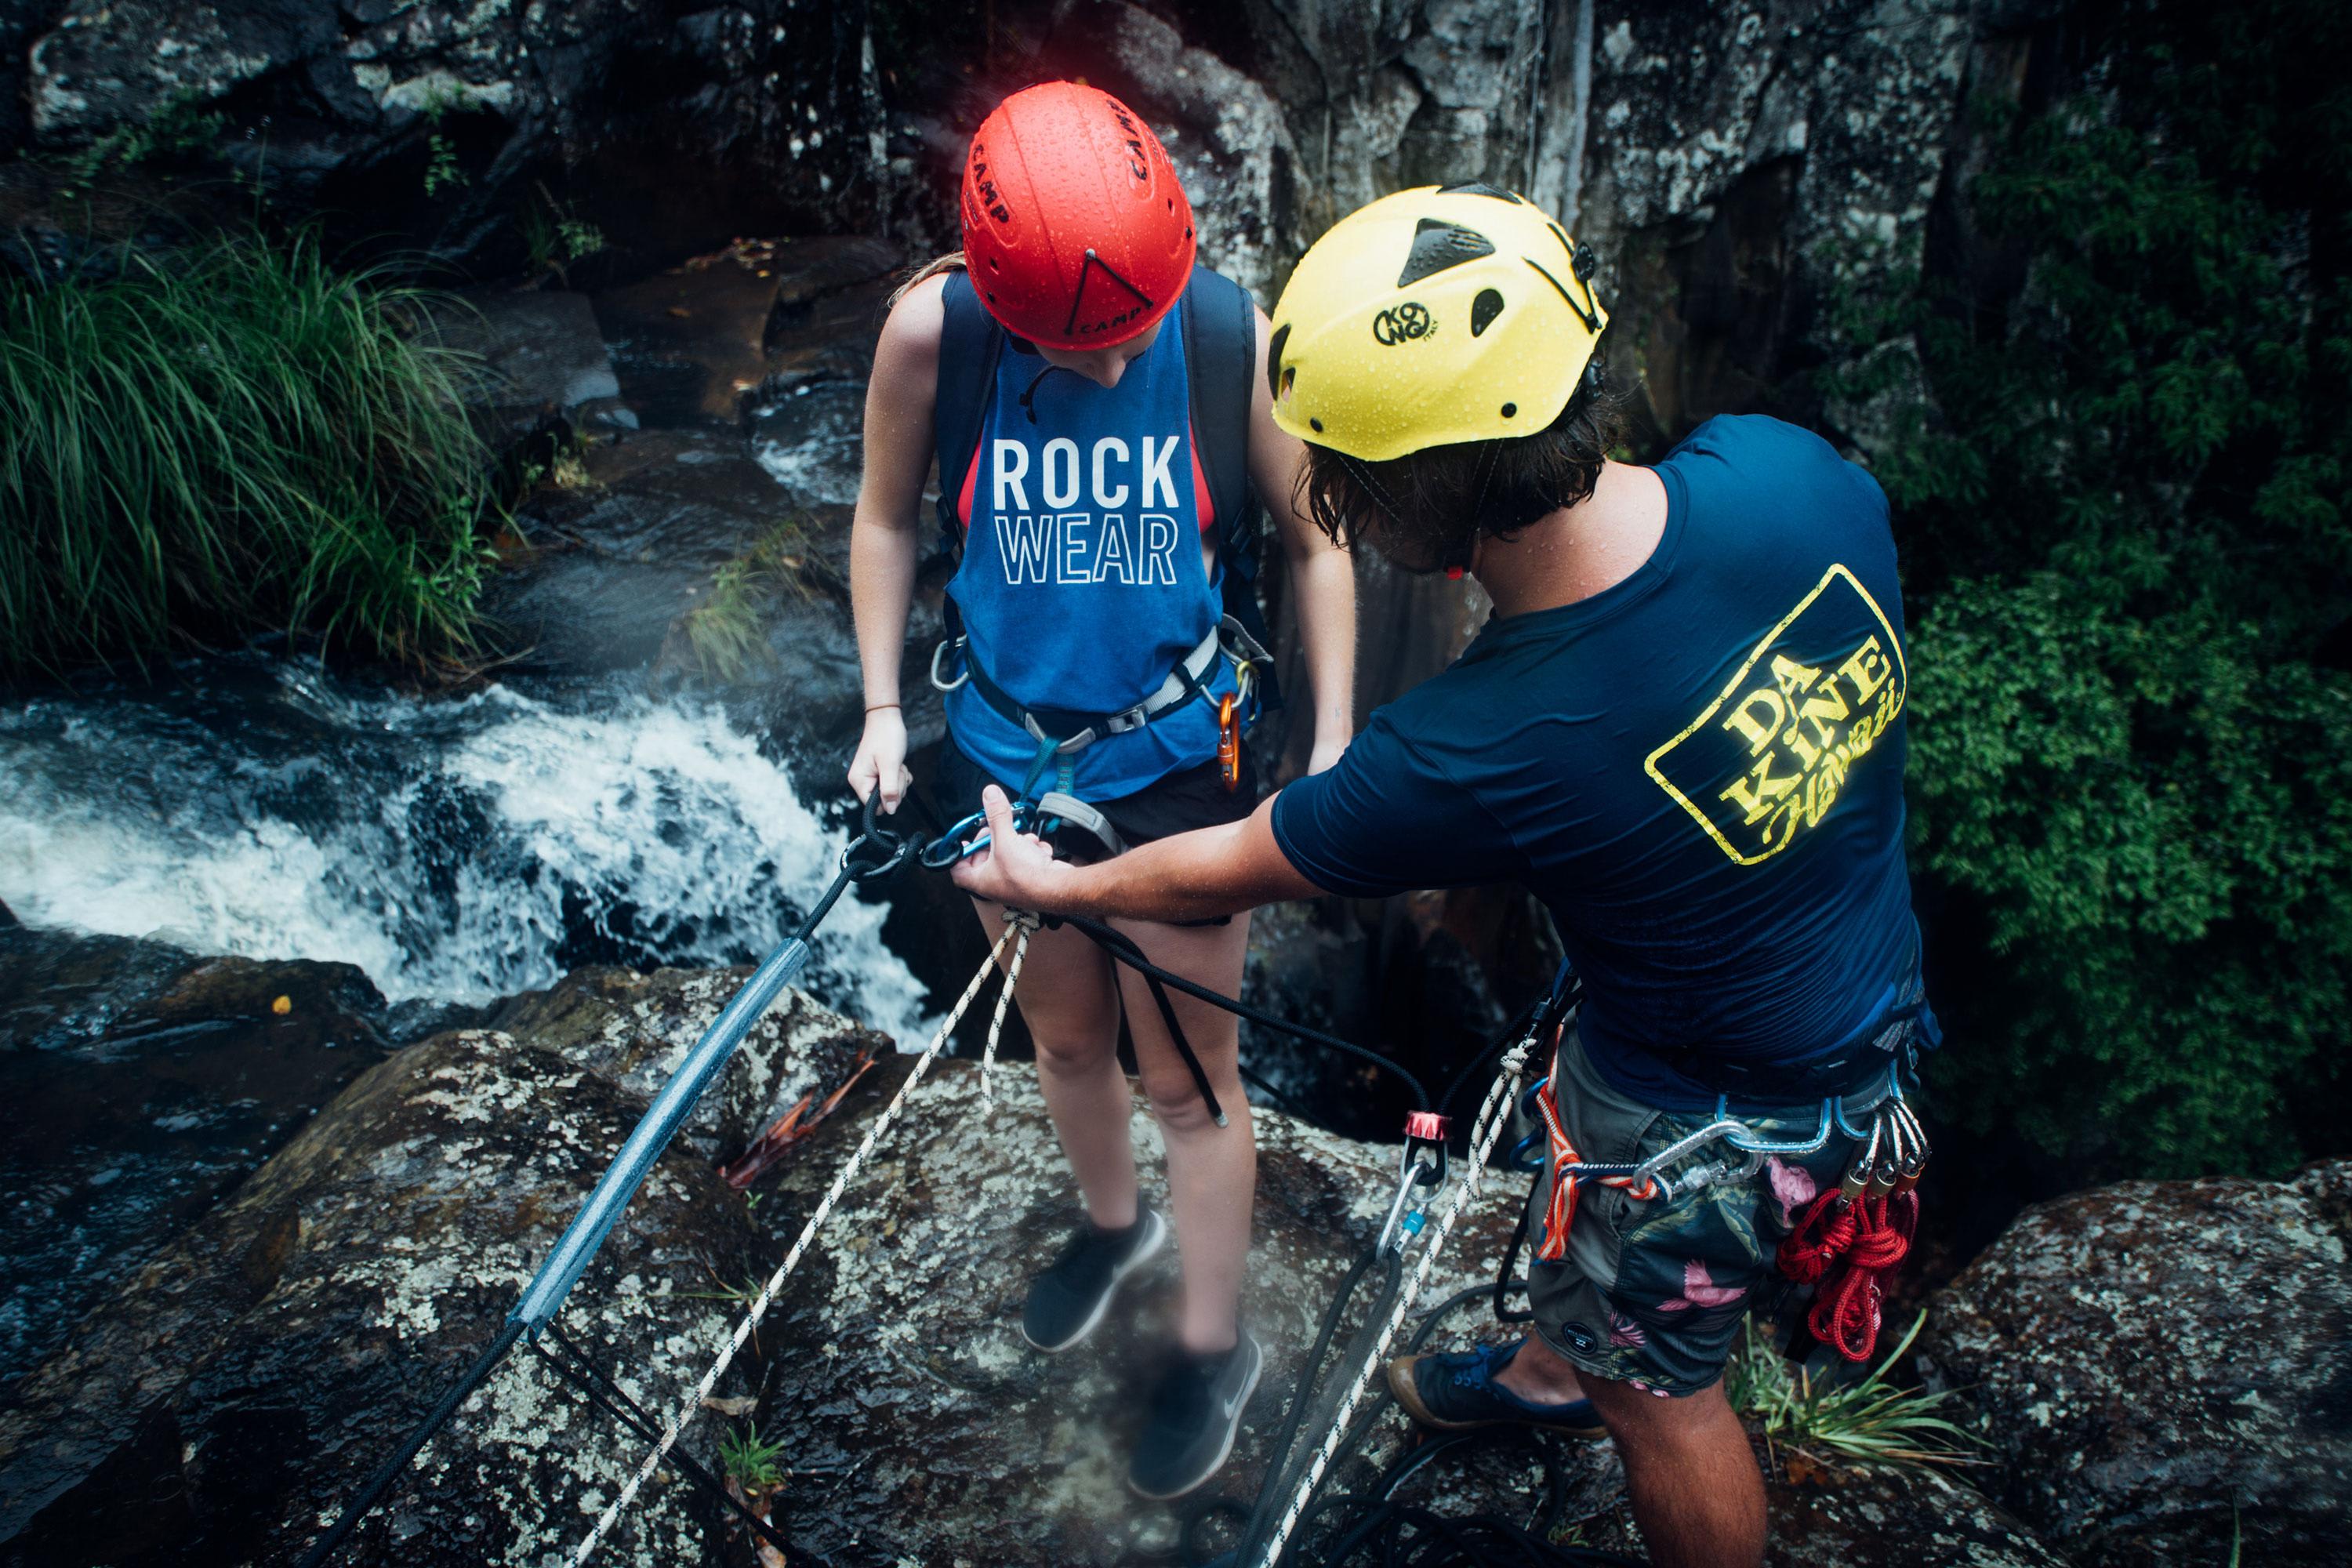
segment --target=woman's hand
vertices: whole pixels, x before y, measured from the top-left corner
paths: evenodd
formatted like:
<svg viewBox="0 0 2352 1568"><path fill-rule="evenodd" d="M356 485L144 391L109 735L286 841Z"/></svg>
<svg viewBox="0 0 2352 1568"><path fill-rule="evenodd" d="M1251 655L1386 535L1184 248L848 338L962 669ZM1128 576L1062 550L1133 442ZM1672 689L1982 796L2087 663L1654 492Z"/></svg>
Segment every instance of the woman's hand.
<svg viewBox="0 0 2352 1568"><path fill-rule="evenodd" d="M848 783L861 803L880 787L880 805L885 814L894 814L911 782L911 773L906 766L907 734L900 709L893 704L871 709L866 714L863 734L847 773Z"/></svg>
<svg viewBox="0 0 2352 1568"><path fill-rule="evenodd" d="M1066 913L1055 901L1056 892L1075 872L1075 868L1056 861L1044 839L1014 830L1009 799L1001 788L992 784L983 788L982 802L991 838L989 847L951 867L952 881L972 896L1020 910Z"/></svg>

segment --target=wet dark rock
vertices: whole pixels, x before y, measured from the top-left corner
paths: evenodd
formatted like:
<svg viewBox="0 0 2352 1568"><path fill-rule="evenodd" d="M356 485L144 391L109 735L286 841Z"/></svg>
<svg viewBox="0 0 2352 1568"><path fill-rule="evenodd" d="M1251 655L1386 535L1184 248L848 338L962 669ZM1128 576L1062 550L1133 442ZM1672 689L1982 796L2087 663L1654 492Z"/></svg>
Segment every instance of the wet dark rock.
<svg viewBox="0 0 2352 1568"><path fill-rule="evenodd" d="M243 1181L343 1087L383 1057L383 1001L359 970L344 964L200 957L158 942L13 928L0 931L0 1189L9 1195L0 1213L0 1361L9 1387L70 1335L73 1324Z"/></svg>
<svg viewBox="0 0 2352 1568"><path fill-rule="evenodd" d="M238 1191L144 1268L23 1384L0 1423L0 1563L289 1563L317 1526L486 1342L646 1104L636 1087L705 1024L741 975L589 973L509 1010L535 1034L465 1030L392 1056L355 1083ZM572 1299L564 1325L626 1389L666 1409L698 1374L729 1321L730 1304L692 1294L742 1278L755 1256L745 1205L719 1184L704 1152L782 1109L754 1100L793 1097L872 1045L875 1037L793 994L752 1037L709 1122L667 1154ZM527 1559L571 1546L640 1456L635 1443L583 1408L534 1354L513 1356L425 1456L343 1561L428 1568ZM682 1488L656 1484L617 1539L616 1562L715 1562L710 1505ZM712 1460L716 1422L689 1436L689 1451Z"/></svg>
<svg viewBox="0 0 2352 1568"><path fill-rule="evenodd" d="M1922 1564L1964 1568L2058 1568L2068 1560L2051 1550L2026 1526L1962 1479L1936 1470L1913 1468L1855 1467L1813 1475L1803 1484L1775 1482L1768 1492L1771 1541L1768 1561L1779 1568L1918 1568Z"/></svg>
<svg viewBox="0 0 2352 1568"><path fill-rule="evenodd" d="M779 242L769 257L777 281L763 331L763 346L772 353L812 344L826 347L845 339L864 345L870 364L871 338L880 324L876 313L885 291L876 286L892 279L910 259L898 243L862 236L837 236Z"/></svg>
<svg viewBox="0 0 2352 1568"><path fill-rule="evenodd" d="M516 998L494 1010L493 1027L559 1054L648 1101L675 1071L711 1019L749 976L750 969L715 971L658 970L648 975L622 968L576 970L550 990ZM788 990L754 1026L738 1059L679 1131L681 1142L711 1163L730 1159L751 1142L780 1111L806 1092L829 1089L847 1079L861 1058L894 1054L891 1038L840 1017L798 990Z"/></svg>
<svg viewBox="0 0 2352 1568"><path fill-rule="evenodd" d="M740 247L692 260L596 297L597 318L613 347L624 394L648 426L714 427L740 433L747 398L770 373L764 341L777 283L761 250Z"/></svg>
<svg viewBox="0 0 2352 1568"><path fill-rule="evenodd" d="M880 118L879 83L866 16L767 0L700 10L596 0L551 6L503 0L476 5L283 0L267 5L186 6L158 0L73 0L0 21L26 111L7 144L70 149L189 107L226 116L213 155L270 188L289 209L327 211L351 235L502 268L534 264L519 217L525 206L559 199L641 265L725 239L728 224L813 226L888 204L888 177L866 132Z"/></svg>
<svg viewBox="0 0 2352 1568"><path fill-rule="evenodd" d="M1173 1266L1158 1264L1083 1348L1045 1361L1021 1342L1017 1320L1026 1279L1050 1260L1075 1219L1075 1194L1027 1064L999 1064L992 1108L981 1102L977 1063L943 1061L916 1092L907 1128L881 1150L835 1223L831 1247L814 1255L761 1332L769 1361L761 1428L793 1432L801 1466L814 1475L785 1496L780 1511L795 1541L840 1563L1129 1563L1173 1550L1174 1510L1136 1500L1123 1484L1124 1458L1172 1331ZM1266 1377L1219 1489L1245 1493L1256 1484L1288 1384L1353 1251L1378 1227L1395 1182L1395 1149L1342 1140L1273 1111L1258 1111L1259 1188L1245 1316L1268 1353ZM866 1078L760 1203L759 1222L781 1247L800 1224L907 1066L901 1058ZM1432 1300L1492 1272L1515 1216L1506 1184L1458 1231L1427 1290ZM1165 1203L1157 1139L1140 1106L1132 1127L1150 1202ZM1403 1435L1392 1419L1381 1432L1383 1447Z"/></svg>
<svg viewBox="0 0 2352 1568"><path fill-rule="evenodd" d="M543 525L615 563L711 567L742 554L788 514L788 500L735 431L678 428L645 430L592 447L583 460L588 482L576 490L545 498L537 509Z"/></svg>
<svg viewBox="0 0 2352 1568"><path fill-rule="evenodd" d="M585 405L606 404L621 391L593 308L584 294L501 288L469 290L436 316L440 341L452 349L481 357L483 364L480 408L487 432L501 446L512 444L559 421L577 423Z"/></svg>
<svg viewBox="0 0 2352 1568"><path fill-rule="evenodd" d="M660 653L673 620L690 607L708 582L708 569L651 562L616 565L611 559L554 538L489 579L480 605L504 667L520 673L594 674L643 668Z"/></svg>
<svg viewBox="0 0 2352 1568"><path fill-rule="evenodd" d="M2352 1500L2352 1278L2345 1256L2352 1224L2352 1162L2315 1165L2293 1181L2129 1182L2034 1206L1936 1300L1921 1346L1944 1380L1981 1410L2000 1467L1985 1482L1995 1496L2077 1563L2103 1565L2163 1561L2228 1561L2242 1531L2244 1560L2287 1565L2341 1562Z"/></svg>

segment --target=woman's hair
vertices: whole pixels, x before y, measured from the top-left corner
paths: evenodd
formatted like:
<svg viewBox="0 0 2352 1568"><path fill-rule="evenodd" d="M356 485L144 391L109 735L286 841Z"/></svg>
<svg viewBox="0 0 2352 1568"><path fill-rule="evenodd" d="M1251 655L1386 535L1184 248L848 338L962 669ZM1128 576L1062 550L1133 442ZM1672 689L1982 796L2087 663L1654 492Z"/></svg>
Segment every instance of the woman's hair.
<svg viewBox="0 0 2352 1568"><path fill-rule="evenodd" d="M968 270L965 256L961 249L940 255L913 270L894 289L886 302L886 310L895 310L903 298L918 285L933 277L950 271Z"/></svg>
<svg viewBox="0 0 2352 1568"><path fill-rule="evenodd" d="M1351 549L1369 540L1395 563L1411 571L1432 571L1467 566L1479 536L1511 536L1555 510L1576 504L1591 495L1607 454L1625 440L1626 422L1621 407L1602 385L1597 352L1592 369L1554 422L1530 436L1435 446L1385 461L1367 462L1311 443L1300 480L1300 500L1313 522L1336 542Z"/></svg>

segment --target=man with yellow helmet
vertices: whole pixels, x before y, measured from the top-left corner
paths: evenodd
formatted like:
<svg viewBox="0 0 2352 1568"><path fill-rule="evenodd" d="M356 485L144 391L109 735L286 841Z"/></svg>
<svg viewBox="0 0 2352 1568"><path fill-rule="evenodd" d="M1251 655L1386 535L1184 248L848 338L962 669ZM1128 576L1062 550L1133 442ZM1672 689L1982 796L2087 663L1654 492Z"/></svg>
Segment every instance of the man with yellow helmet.
<svg viewBox="0 0 2352 1568"><path fill-rule="evenodd" d="M1874 480L1811 433L1759 416L1711 419L1652 468L1611 459L1622 428L1601 383L1594 259L1541 211L1511 192L1465 185L1400 192L1344 218L1302 258L1272 319L1268 369L1277 423L1309 444L1306 503L1324 531L1409 570L1469 572L1494 601L1494 617L1451 668L1378 711L1334 769L1291 784L1244 822L1173 837L1091 868L1057 864L989 798L996 850L957 875L974 892L1020 907L1104 917L1194 920L1282 900L1518 880L1549 908L1583 991L1539 1097L1552 1156L1531 1200L1533 1336L1517 1344L1399 1359L1390 1384L1417 1420L1449 1429L1510 1421L1615 1439L1645 1542L1659 1564L1754 1564L1765 1544L1762 1482L1720 1378L1746 1313L1785 1294L1772 1263L1801 1205L1836 1184L1856 1151L1842 1129L1867 1123L1933 1046L1902 848L1906 655L1886 500ZM1717 1145L1624 1174L1729 1117L1744 1124L1745 1163Z"/></svg>

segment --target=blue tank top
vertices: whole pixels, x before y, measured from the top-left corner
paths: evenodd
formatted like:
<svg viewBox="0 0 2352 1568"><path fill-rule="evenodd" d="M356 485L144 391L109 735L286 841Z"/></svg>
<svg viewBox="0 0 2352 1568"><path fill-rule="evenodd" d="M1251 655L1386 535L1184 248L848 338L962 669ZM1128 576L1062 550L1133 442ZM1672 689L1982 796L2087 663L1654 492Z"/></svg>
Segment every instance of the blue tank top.
<svg viewBox="0 0 2352 1568"><path fill-rule="evenodd" d="M1147 698L1220 622L1220 586L1204 566L1201 541L1211 521L1190 430L1190 395L1181 323L1171 311L1150 349L1129 363L1114 389L1007 347L1000 358L976 452L962 479L963 557L948 588L962 616L969 655L1024 709L1094 715L1122 711ZM1072 785L1083 800L1114 800L1214 757L1218 742L1215 701L1194 700L1133 731L1102 737L1072 755ZM1015 786L1026 777L1040 745L966 683L946 697L950 738L984 772ZM1221 658L1205 682L1213 699L1234 690L1233 670Z"/></svg>

